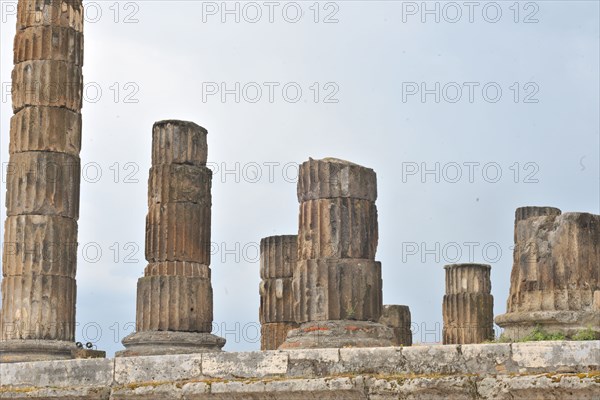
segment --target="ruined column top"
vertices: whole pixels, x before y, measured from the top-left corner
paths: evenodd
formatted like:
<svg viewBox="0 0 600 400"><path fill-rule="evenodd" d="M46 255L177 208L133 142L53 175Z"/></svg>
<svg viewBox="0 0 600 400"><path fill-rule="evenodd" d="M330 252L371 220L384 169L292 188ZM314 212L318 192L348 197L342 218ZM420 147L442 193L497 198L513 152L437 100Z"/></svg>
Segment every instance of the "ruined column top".
<svg viewBox="0 0 600 400"><path fill-rule="evenodd" d="M517 208L515 212L515 222L516 222L530 218L536 217L553 216L557 216L562 214L561 210L557 208L545 206L526 206Z"/></svg>
<svg viewBox="0 0 600 400"><path fill-rule="evenodd" d="M298 179L297 194L299 202L320 199L326 199L343 197L368 200L374 202L377 197L377 185L376 174L373 169L369 168L344 160L330 157L318 160L310 158L300 166Z"/></svg>
<svg viewBox="0 0 600 400"><path fill-rule="evenodd" d="M153 127L152 162L153 166L168 164L184 164L196 166L205 166L207 161L207 155L208 151L207 138L208 133L206 129L190 121L172 120L162 120L154 123Z"/></svg>
<svg viewBox="0 0 600 400"><path fill-rule="evenodd" d="M153 124L153 128L160 126L167 125L171 125L178 126L182 128L186 128L201 132L201 133L208 134L207 129L191 121L172 119L164 120L158 121Z"/></svg>
<svg viewBox="0 0 600 400"><path fill-rule="evenodd" d="M491 266L487 264L473 263L458 263L456 264L452 264L446 265L445 264L444 269L449 270L461 268L469 268L467 267L474 268L479 268L487 270L491 270Z"/></svg>

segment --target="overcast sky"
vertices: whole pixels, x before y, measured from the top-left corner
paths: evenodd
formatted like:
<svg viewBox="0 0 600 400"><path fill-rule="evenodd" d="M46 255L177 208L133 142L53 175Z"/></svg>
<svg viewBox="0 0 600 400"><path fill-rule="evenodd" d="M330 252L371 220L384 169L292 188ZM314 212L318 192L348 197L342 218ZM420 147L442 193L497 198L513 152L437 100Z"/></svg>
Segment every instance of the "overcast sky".
<svg viewBox="0 0 600 400"><path fill-rule="evenodd" d="M222 2L160 1L86 1L83 130L81 205L79 224L77 340L92 341L112 355L134 323L136 282L144 270L144 236L152 123L164 119L192 120L208 129L209 161L214 169L212 223L215 334L226 337L228 351L258 349L258 242L264 236L297 233L298 207L295 183L298 163L312 158L337 157L370 167L377 171L380 238L377 259L383 263L384 303L410 305L417 343L440 341L445 263L474 261L491 264L495 314L504 313L509 288L515 208L526 205L549 205L568 211L599 213L599 2L593 1L481 2L470 6L463 3L429 2L425 13L421 2L377 1L226 3L231 13L224 13ZM8 163L9 119L12 113L7 87L12 67L12 44L15 31L14 1L2 1L0 79L2 83L0 160ZM5 167L0 191L5 192Z"/></svg>

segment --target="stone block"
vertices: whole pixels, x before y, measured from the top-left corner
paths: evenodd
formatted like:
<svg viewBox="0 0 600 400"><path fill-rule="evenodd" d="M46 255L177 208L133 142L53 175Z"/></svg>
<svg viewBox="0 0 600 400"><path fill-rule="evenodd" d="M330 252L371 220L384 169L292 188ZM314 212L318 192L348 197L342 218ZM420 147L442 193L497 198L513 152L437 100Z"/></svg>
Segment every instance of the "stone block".
<svg viewBox="0 0 600 400"><path fill-rule="evenodd" d="M45 152L25 152L12 154L7 169L7 187L6 198L7 216L13 216L29 214L39 215L60 216L77 220L79 216L80 178L81 174L79 157L63 153Z"/></svg>
<svg viewBox="0 0 600 400"><path fill-rule="evenodd" d="M2 263L4 276L39 275L50 275L74 278L76 273L77 249L77 222L72 219L55 216L33 215L7 216L5 223Z"/></svg>
<svg viewBox="0 0 600 400"><path fill-rule="evenodd" d="M83 76L81 67L73 64L49 60L34 60L20 63L14 66L12 73L12 99L13 111L16 113L26 107L31 106L38 106L61 107L76 112L80 112L82 105Z"/></svg>
<svg viewBox="0 0 600 400"><path fill-rule="evenodd" d="M15 37L14 46L14 64L32 60L49 60L60 61L73 64L79 66L83 66L83 33L75 30L75 29L49 25L39 25L22 30L18 30Z"/></svg>
<svg viewBox="0 0 600 400"><path fill-rule="evenodd" d="M310 200L336 198L340 197L349 198L362 199L375 202L377 195L377 184L375 172L371 169L346 161L333 158L325 158L327 159L317 160L311 159L300 166L297 189L299 203Z"/></svg>
<svg viewBox="0 0 600 400"><path fill-rule="evenodd" d="M336 320L349 320L378 321L381 315L382 301L381 263L369 260L347 259L336 260L320 259L312 260L298 261L294 273L293 283L294 313L297 322Z"/></svg>
<svg viewBox="0 0 600 400"><path fill-rule="evenodd" d="M51 107L26 107L18 112L11 118L9 151L11 154L32 151L43 151L63 153L78 157L81 149L81 135L82 123L81 114L63 108Z"/></svg>
<svg viewBox="0 0 600 400"><path fill-rule="evenodd" d="M196 166L205 166L207 159L207 130L200 126L192 122L173 120L157 121L153 127L152 164L154 166L165 164L184 164Z"/></svg>
<svg viewBox="0 0 600 400"><path fill-rule="evenodd" d="M373 260L376 254L378 239L378 232L377 209L374 203L370 201L350 198L335 198L305 201L300 206L298 245L298 259L302 260L326 258L352 258Z"/></svg>

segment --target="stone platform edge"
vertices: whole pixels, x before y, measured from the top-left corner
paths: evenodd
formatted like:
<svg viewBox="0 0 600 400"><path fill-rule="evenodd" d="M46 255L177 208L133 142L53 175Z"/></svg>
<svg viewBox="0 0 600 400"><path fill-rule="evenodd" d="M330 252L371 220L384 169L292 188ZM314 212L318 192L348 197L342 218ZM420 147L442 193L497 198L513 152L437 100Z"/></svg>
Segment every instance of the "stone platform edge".
<svg viewBox="0 0 600 400"><path fill-rule="evenodd" d="M545 393L561 394L561 399L594 399L600 394L600 341L549 341L523 343L366 348L321 349L155 356L0 364L0 398L48 399L52 398L85 399L205 399L357 399L397 399L409 393L414 399L446 398L450 393L466 399L488 398L508 399L518 391L525 398Z"/></svg>

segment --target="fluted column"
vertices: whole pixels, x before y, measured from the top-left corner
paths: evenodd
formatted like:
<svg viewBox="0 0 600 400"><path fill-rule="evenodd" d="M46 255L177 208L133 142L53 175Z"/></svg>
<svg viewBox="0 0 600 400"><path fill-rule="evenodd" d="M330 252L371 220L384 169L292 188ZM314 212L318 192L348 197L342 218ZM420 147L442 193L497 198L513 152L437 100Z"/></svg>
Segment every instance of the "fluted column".
<svg viewBox="0 0 600 400"><path fill-rule="evenodd" d="M260 288L260 305L259 316L261 324L261 350L275 350L285 341L288 331L298 326L295 320L293 312L292 281L293 269L297 259L297 235L292 235L266 237L262 239L260 245L260 273L261 279Z"/></svg>
<svg viewBox="0 0 600 400"><path fill-rule="evenodd" d="M510 281L511 282L506 314L496 316L496 323L504 329L503 336L515 340L521 339L538 326L549 333L561 333L568 337L591 328L600 339L599 301L594 302L594 298L600 299L600 215L572 212L562 213L560 209L549 207L521 207L515 211L513 264Z"/></svg>
<svg viewBox="0 0 600 400"><path fill-rule="evenodd" d="M491 294L490 266L485 264L478 264L467 263L447 265L444 267L446 271L446 293L443 300L443 317L444 321L443 344L459 344L480 343L494 339L493 322L493 298Z"/></svg>
<svg viewBox="0 0 600 400"><path fill-rule="evenodd" d="M281 348L324 347L340 347L347 346L364 347L393 345L393 330L378 322L382 312L382 289L381 264L375 260L378 238L377 209L375 203L377 196L376 174L373 170L342 160L329 158L321 160L309 160L301 165L298 180L298 199L300 203L298 242L298 260L293 272L293 287L294 315L300 327L291 331Z"/></svg>
<svg viewBox="0 0 600 400"><path fill-rule="evenodd" d="M7 169L6 219L2 264L2 309L0 313L0 362L45 360L71 358L74 349L76 288L77 222L79 215L80 168L83 46L83 8L81 0L20 0L18 4L17 29L14 44L14 68L12 74L12 104L14 113L10 123L9 165Z"/></svg>
<svg viewBox="0 0 600 400"><path fill-rule="evenodd" d="M123 340L126 350L117 355L124 356L220 351L226 341L211 334L213 318L213 299L210 264L211 212L211 193L212 171L206 167L207 155L207 130L191 122L169 120L155 123L153 128L152 151L152 165L149 175L148 200L148 212L146 220L146 258L149 263L137 286L136 332Z"/></svg>

